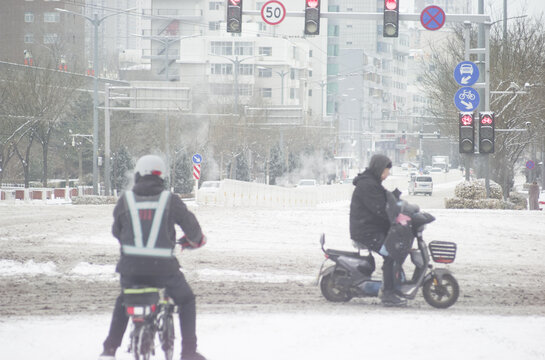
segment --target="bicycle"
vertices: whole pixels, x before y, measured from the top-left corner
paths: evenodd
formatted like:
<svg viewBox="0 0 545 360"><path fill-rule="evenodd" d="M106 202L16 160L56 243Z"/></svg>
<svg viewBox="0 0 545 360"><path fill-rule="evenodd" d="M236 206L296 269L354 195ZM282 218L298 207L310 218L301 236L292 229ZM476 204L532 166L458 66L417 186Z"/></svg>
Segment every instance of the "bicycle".
<svg viewBox="0 0 545 360"><path fill-rule="evenodd" d="M131 319L132 326L128 351L133 354L135 360L149 360L152 355L155 355L155 336L157 333L166 360L172 360L174 351L174 342L175 336L173 314L177 312L177 307L170 298L166 294L164 289L141 286L123 289L123 301L127 314Z"/></svg>

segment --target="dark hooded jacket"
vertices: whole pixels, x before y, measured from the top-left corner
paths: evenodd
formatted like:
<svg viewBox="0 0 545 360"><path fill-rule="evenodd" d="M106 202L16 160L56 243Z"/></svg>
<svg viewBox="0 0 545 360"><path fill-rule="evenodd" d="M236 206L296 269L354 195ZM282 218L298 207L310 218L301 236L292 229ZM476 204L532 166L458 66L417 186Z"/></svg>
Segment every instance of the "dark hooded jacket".
<svg viewBox="0 0 545 360"><path fill-rule="evenodd" d="M368 166L364 172L359 174L354 178L353 183L355 187L352 197L350 208L350 231L351 239L366 245L376 250L378 245L376 242L384 238L390 226L390 220L386 210L387 200L387 191L382 185L381 176L385 168L391 167L391 161L388 157L379 154L373 156Z"/></svg>
<svg viewBox="0 0 545 360"><path fill-rule="evenodd" d="M163 217L158 242L164 246L174 248L176 244L175 224L179 225L184 232L187 239L192 242L199 243L203 237L200 226L194 214L189 211L181 199L174 194L170 194ZM169 257L160 257L138 256L125 254L121 250L121 257L117 265L116 271L123 275L152 275L159 276L172 274L177 272L180 266L175 256ZM119 241L121 245L134 244L134 234L131 217L125 194L119 198L114 211L114 222L112 228L112 233ZM159 177L151 175L136 178L136 183L132 190L135 196L140 197L158 196L164 189L164 183ZM149 233L150 219L140 217L144 233ZM147 225L148 231L144 230Z"/></svg>

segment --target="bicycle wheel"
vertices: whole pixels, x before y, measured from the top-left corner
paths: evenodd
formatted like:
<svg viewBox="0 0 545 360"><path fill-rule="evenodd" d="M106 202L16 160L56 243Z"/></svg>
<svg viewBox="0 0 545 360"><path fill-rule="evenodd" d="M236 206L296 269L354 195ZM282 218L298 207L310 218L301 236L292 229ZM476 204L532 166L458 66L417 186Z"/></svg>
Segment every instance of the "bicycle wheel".
<svg viewBox="0 0 545 360"><path fill-rule="evenodd" d="M174 340L175 336L174 327L174 322L172 314L170 312L163 315L161 321L159 331L159 337L161 344L162 349L165 355L165 360L172 360L174 351Z"/></svg>
<svg viewBox="0 0 545 360"><path fill-rule="evenodd" d="M149 360L151 356L153 342L151 329L146 325L142 325L139 329L135 329L136 337L133 349L133 353L135 360Z"/></svg>

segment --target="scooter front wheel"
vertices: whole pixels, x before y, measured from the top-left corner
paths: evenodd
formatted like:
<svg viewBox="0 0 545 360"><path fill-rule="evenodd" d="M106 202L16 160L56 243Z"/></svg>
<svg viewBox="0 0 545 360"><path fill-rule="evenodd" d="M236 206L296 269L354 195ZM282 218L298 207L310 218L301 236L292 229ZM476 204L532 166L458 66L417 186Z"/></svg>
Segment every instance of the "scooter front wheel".
<svg viewBox="0 0 545 360"><path fill-rule="evenodd" d="M335 302L347 302L351 300L352 296L344 290L337 287L335 279L337 276L334 271L322 277L320 284L320 288L323 295L328 301Z"/></svg>
<svg viewBox="0 0 545 360"><path fill-rule="evenodd" d="M453 305L457 300L459 296L459 285L455 278L449 274L442 275L441 282L437 277L433 277L425 281L423 285L423 296L427 303L436 308L447 308Z"/></svg>

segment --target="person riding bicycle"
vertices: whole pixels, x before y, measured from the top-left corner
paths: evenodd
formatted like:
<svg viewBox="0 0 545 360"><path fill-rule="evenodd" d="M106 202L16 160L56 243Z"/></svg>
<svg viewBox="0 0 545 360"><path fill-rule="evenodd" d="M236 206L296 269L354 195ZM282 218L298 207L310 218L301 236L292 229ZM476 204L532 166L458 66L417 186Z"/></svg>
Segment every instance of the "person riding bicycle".
<svg viewBox="0 0 545 360"><path fill-rule="evenodd" d="M138 159L135 168L135 184L131 191L126 191L119 199L114 209L114 222L111 231L121 245L121 256L116 268L120 275L121 289L141 284L166 289L167 293L179 308L179 317L182 339L181 360L206 360L206 358L197 352L195 296L180 269L180 265L174 254L176 242L175 224L181 227L185 235L182 239L182 248L199 248L206 242L200 226L194 214L190 212L179 197L164 189L165 164L160 157L153 155L146 155ZM109 333L103 344L104 350L99 360L113 360L117 349L121 344L128 320L123 303L123 290L115 303Z"/></svg>
<svg viewBox="0 0 545 360"><path fill-rule="evenodd" d="M354 178L353 182L355 186L350 205L350 232L351 238L354 242L380 254L380 251L390 227L390 218L387 212L387 190L383 187L382 183L389 175L392 164L391 160L385 155L377 154L372 156L369 164L365 171ZM381 254L383 258L383 284L381 300L385 306L403 306L407 301L396 296L394 292L394 261L392 257Z"/></svg>

